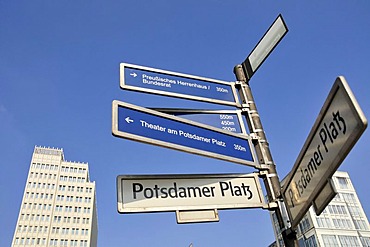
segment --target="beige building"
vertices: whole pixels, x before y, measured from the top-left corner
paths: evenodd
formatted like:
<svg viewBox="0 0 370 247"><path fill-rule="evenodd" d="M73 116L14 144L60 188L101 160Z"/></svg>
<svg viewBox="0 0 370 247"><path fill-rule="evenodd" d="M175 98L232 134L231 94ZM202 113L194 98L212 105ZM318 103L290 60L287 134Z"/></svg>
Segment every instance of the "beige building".
<svg viewBox="0 0 370 247"><path fill-rule="evenodd" d="M39 147L36 146L34 150L18 218L12 243L12 247L27 246L57 246L80 247L97 247L97 221L95 183L90 181L88 168L88 164L84 163L65 161L62 149Z"/></svg>
<svg viewBox="0 0 370 247"><path fill-rule="evenodd" d="M349 176L347 172L337 171L332 178L333 184L337 194L321 214L317 216L312 206L297 227L297 237L300 247L370 247L370 228L368 220ZM274 231L277 241L269 246L284 247L276 217L272 213L272 222L274 227Z"/></svg>

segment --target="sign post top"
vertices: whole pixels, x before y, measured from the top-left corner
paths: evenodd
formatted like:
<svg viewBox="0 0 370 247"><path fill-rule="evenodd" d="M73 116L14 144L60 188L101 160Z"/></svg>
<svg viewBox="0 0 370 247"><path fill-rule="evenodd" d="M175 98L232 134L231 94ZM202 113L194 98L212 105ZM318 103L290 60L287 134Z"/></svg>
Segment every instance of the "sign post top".
<svg viewBox="0 0 370 247"><path fill-rule="evenodd" d="M258 43L255 47L250 54L242 64L244 70L248 81L261 65L274 49L286 34L288 31L287 25L285 23L281 14L280 14L273 23Z"/></svg>

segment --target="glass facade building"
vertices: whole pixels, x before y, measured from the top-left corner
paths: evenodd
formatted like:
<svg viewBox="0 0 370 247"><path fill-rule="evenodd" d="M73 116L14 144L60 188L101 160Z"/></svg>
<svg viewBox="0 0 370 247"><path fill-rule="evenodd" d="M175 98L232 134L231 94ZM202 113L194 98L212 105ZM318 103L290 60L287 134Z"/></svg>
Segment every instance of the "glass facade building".
<svg viewBox="0 0 370 247"><path fill-rule="evenodd" d="M332 178L334 187L337 192L336 196L319 216L317 216L312 206L297 227L297 237L300 247L370 247L370 229L368 220L357 195L354 187L347 172L337 171ZM276 241L270 246L284 247L275 214L271 214Z"/></svg>

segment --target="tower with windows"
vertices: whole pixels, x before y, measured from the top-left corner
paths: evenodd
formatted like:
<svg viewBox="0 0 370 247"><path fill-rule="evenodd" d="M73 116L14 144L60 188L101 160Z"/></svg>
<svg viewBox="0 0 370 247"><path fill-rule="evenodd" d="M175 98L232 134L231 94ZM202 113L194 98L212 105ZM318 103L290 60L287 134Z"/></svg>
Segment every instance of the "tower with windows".
<svg viewBox="0 0 370 247"><path fill-rule="evenodd" d="M60 246L97 247L97 218L96 205L95 182L90 182L88 167L87 163L72 162L64 160L64 154L62 149L40 147L36 146L34 150L18 218L12 243L12 247L27 246Z"/></svg>

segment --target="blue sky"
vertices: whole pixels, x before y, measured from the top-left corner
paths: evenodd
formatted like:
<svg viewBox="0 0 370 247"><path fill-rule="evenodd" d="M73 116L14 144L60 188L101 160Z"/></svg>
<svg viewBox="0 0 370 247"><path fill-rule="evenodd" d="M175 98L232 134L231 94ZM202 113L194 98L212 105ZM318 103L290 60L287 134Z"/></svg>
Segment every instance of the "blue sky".
<svg viewBox="0 0 370 247"><path fill-rule="evenodd" d="M280 179L285 177L291 169L336 77L340 75L345 76L366 116L370 116L369 92L370 20L370 3L366 1L311 1L306 3L294 1L167 1L163 0L155 1L15 1L1 0L0 6L0 163L2 172L0 206L0 220L2 227L0 246L10 246L16 223L34 145L63 148L66 160L89 162L91 179L96 181L99 231L98 246L188 246L192 243L196 246L266 246L275 240L268 212L261 209L227 210L220 211L220 223L177 225L174 213L118 215L116 208L116 176L123 174L150 174L247 173L255 171L250 167L117 138L111 135L111 104L114 99L146 107L167 107L211 109L231 109L224 106L195 102L121 90L119 86L119 63L124 62L234 82L233 67L244 60L280 12L289 27L288 34L251 79L251 85ZM370 198L368 193L369 153L369 130L365 132L339 169L349 172L366 214L370 216Z"/></svg>

